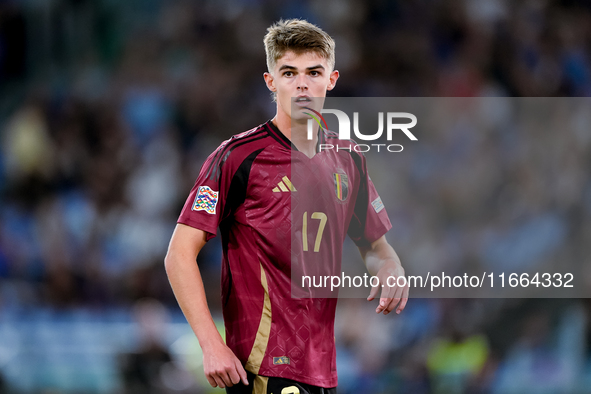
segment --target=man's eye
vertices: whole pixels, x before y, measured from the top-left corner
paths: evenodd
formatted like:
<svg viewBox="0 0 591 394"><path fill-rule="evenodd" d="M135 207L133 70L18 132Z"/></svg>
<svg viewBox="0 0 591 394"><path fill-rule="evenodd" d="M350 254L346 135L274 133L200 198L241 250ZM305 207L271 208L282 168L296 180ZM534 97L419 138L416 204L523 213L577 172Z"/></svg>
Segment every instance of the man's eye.
<svg viewBox="0 0 591 394"><path fill-rule="evenodd" d="M309 73L313 76L317 76L321 74L317 71L312 71Z"/></svg>
<svg viewBox="0 0 591 394"><path fill-rule="evenodd" d="M289 77L293 75L294 74L290 71L288 71L284 73L284 77L285 76Z"/></svg>

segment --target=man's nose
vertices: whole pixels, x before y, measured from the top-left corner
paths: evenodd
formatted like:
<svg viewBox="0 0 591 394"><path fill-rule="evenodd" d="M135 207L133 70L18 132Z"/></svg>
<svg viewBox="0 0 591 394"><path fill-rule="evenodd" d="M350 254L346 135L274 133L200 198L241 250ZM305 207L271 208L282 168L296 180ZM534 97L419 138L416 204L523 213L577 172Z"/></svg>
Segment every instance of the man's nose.
<svg viewBox="0 0 591 394"><path fill-rule="evenodd" d="M302 91L306 91L308 88L307 83L306 76L300 74L297 78L297 89Z"/></svg>

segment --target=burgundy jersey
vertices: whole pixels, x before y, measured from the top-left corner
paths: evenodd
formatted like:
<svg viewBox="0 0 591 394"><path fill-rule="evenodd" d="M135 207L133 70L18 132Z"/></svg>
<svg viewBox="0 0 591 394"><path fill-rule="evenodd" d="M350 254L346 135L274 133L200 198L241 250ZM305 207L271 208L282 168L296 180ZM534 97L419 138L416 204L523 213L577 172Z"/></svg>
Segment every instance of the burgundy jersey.
<svg viewBox="0 0 591 394"><path fill-rule="evenodd" d="M333 132L319 131L319 144L330 144L342 148L320 151L311 159L301 152L270 122L225 141L206 160L177 222L203 230L209 239L215 236L219 226L223 248L222 279L222 301L227 344L250 372L263 376L285 378L321 387L335 387L337 383L334 325L337 298L319 298L312 294L301 298L292 297L292 267L298 274L313 275L323 271L339 274L344 238L348 234L358 246L368 246L392 228L386 212L367 172L364 156L354 150L354 142L338 139Z"/></svg>

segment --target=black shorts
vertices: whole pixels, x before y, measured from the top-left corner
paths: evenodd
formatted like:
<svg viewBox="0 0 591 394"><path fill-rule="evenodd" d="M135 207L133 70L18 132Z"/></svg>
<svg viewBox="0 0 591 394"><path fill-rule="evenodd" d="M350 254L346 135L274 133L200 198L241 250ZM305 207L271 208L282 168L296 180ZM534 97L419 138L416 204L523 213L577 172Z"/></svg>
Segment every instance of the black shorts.
<svg viewBox="0 0 591 394"><path fill-rule="evenodd" d="M231 387L226 388L227 394L337 394L337 388L324 388L302 383L288 379L273 377L266 377L258 376L247 371L247 376L249 384L247 387L241 382Z"/></svg>

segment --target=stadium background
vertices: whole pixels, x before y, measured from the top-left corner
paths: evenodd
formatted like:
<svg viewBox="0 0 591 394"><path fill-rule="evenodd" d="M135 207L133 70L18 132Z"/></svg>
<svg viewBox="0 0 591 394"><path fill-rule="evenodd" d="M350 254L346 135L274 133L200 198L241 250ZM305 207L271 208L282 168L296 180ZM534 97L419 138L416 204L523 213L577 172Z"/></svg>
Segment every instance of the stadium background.
<svg viewBox="0 0 591 394"><path fill-rule="evenodd" d="M261 76L265 68L262 38L268 25L279 18L302 17L325 28L337 41L337 66L342 75L333 96L436 97L477 96L588 96L591 92L591 1L430 0L400 1L281 1L45 0L0 1L0 392L143 392L211 392L199 371L200 351L174 300L163 267L163 258L175 220L203 160L223 139L261 123L275 113ZM363 300L341 300L336 325L341 393L452 393L591 392L591 306L587 300L529 299L472 299L410 300L407 310L397 317L376 316ZM561 220L564 236L541 251L546 258L576 259L589 264L591 229L591 146L588 132L573 146L563 146L560 133L540 136L531 133L512 141L528 160L505 190L522 204L530 220L549 212ZM438 197L449 203L467 200L454 177L443 177L427 191L421 190L408 169L407 193L421 198L404 200L396 209L396 217L415 226L395 229L404 239L389 239L405 260L450 258L447 252L468 249L471 245L449 242L455 229ZM210 241L200 259L213 314L219 319L219 240ZM532 154L531 146L551 147L563 160L556 170L561 184L533 187L527 166L544 165L544 155ZM481 219L489 206L474 200L466 210ZM492 168L506 159L494 149L483 167ZM431 220L417 225L412 218L427 209ZM520 233L529 252L541 242ZM486 189L492 180L483 175L480 186ZM440 155L443 170L451 155ZM426 178L441 175L433 169ZM460 253L459 259L478 258Z"/></svg>

